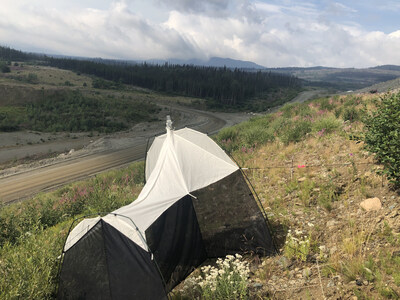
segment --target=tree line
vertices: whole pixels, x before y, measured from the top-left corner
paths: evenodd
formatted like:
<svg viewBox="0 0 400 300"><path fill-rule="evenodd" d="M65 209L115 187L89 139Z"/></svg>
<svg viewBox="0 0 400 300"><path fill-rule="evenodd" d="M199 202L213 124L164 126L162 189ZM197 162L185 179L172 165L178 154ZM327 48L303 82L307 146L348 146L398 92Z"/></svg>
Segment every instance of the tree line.
<svg viewBox="0 0 400 300"><path fill-rule="evenodd" d="M172 65L168 64L158 65L144 63L136 64L118 61L107 61L81 60L69 58L57 58L27 53L0 46L0 56L7 60L39 60L42 64L92 75L121 84L132 85L168 94L201 98L208 100L209 105L218 107L227 106L234 107L247 106L252 100L261 98L272 91L283 89L299 88L301 84L300 80L294 76L279 73L260 71L255 72L235 69L186 65Z"/></svg>
<svg viewBox="0 0 400 300"><path fill-rule="evenodd" d="M156 65L144 63L142 64L108 64L92 61L86 61L62 58L53 58L49 57L46 61L51 66L83 73L90 74L109 80L120 83L137 86L165 93L213 100L216 105L231 106L243 105L248 101L257 97L261 97L272 90L279 88L298 88L300 85L300 80L295 77L288 75L262 71L252 72L236 69L197 66L189 65Z"/></svg>

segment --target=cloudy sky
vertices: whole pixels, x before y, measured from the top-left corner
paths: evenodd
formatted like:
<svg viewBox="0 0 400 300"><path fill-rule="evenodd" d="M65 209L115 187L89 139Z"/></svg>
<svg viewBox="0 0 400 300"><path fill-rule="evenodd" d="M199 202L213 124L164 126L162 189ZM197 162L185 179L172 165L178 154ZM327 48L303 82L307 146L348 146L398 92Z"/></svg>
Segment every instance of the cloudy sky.
<svg viewBox="0 0 400 300"><path fill-rule="evenodd" d="M207 59L214 56L252 61L268 67L302 66L367 67L385 64L400 64L400 0L354 0L350 1L306 0L302 1L286 0L93 0L1 0L0 19L0 44L20 50L77 56L140 60L147 59L190 58Z"/></svg>

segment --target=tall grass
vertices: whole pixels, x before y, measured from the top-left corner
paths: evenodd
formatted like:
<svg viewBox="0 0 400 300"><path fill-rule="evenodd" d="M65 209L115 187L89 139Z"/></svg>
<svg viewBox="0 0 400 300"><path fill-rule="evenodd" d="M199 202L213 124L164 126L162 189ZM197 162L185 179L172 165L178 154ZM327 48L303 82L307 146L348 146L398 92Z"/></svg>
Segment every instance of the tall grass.
<svg viewBox="0 0 400 300"><path fill-rule="evenodd" d="M96 213L107 213L133 201L142 188L144 179L144 162L139 162L121 170L116 170L108 172L91 179L62 188L54 192L40 195L31 200L16 204L0 207L0 299L50 299L54 297L57 280L57 269L62 248L69 227L73 219L79 216Z"/></svg>
<svg viewBox="0 0 400 300"><path fill-rule="evenodd" d="M252 118L249 122L244 123L228 128L221 130L216 139L223 147L227 152L233 152L245 148L261 146L269 142L278 140L287 145L291 143L297 143L304 140L307 136L312 135L322 137L342 130L344 121L358 121L363 114L362 110L364 106L359 99L349 95L348 98L324 98L316 100L312 102L286 104L276 113Z"/></svg>

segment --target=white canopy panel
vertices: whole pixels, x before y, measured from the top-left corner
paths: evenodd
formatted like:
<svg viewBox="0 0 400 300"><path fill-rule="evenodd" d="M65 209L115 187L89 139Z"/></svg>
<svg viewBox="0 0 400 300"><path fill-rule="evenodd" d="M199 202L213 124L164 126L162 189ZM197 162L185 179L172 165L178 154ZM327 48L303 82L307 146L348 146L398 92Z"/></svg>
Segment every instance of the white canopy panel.
<svg viewBox="0 0 400 300"><path fill-rule="evenodd" d="M127 218L133 221L144 237L147 228L165 211L177 201L192 192L216 182L238 170L238 167L220 147L210 138L205 134L186 128L175 132L167 127L167 134L157 137L148 151L146 171L147 182L136 200L130 204L120 208L102 219L126 235L147 251L147 247L138 234L132 223L127 222ZM99 218L83 220L70 234L68 238L65 251L75 243L98 222ZM132 228L127 230L127 226Z"/></svg>
<svg viewBox="0 0 400 300"><path fill-rule="evenodd" d="M136 229L133 223L129 220L125 218L125 220L112 214L110 214L102 218L100 217L85 219L78 224L70 233L67 238L64 248L64 251L66 251L74 245L81 238L93 227L102 219L104 221L120 231L123 234L145 250L148 251L147 246L144 239Z"/></svg>
<svg viewBox="0 0 400 300"><path fill-rule="evenodd" d="M185 141L185 143L189 145L192 144L202 149L212 155L224 161L237 169L236 165L224 151L210 138L205 134L188 128L184 128L173 132L173 136L176 138L180 138ZM154 168L158 158L160 154L161 149L168 134L164 134L155 138L151 146L148 151L147 155L146 168L146 181L149 177ZM194 155L190 155L190 153L185 153L188 147L184 147L184 149L180 149L181 143L179 146L175 144L174 150L183 152L183 155L189 156L195 159Z"/></svg>

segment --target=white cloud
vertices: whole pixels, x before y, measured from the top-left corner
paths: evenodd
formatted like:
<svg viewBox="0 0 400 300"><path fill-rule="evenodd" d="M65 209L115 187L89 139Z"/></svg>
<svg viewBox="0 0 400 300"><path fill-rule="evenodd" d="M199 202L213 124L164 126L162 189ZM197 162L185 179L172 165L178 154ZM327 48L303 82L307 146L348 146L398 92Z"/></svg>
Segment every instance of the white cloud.
<svg viewBox="0 0 400 300"><path fill-rule="evenodd" d="M234 1L230 0L200 0L202 1L196 0L156 0L156 4L157 3L164 5L170 9L183 12L196 13L212 13L213 15L224 14L228 9L229 5Z"/></svg>
<svg viewBox="0 0 400 300"><path fill-rule="evenodd" d="M21 44L37 48L48 49L48 52L54 52L68 55L89 56L99 56L111 58L141 59L146 58L166 58L174 56L188 58L197 54L196 48L176 31L165 27L161 24L154 23L137 15L129 10L125 2L115 2L108 10L88 9L77 11L62 11L52 8L25 7L24 9L10 5L7 13L0 11L0 40L8 45L13 44L17 41Z"/></svg>
<svg viewBox="0 0 400 300"><path fill-rule="evenodd" d="M163 15L166 19L162 22L148 13L149 5L144 9L138 0L124 1L115 1L110 6L92 7L86 4L95 2L88 0L83 0L79 6L74 6L72 0L60 7L49 0L28 1L2 0L2 10L0 10L0 43L18 48L42 49L49 53L83 56L126 59L179 58L184 59L217 56L253 61L269 67L288 66L313 66L317 65L349 67L362 67L380 64L400 64L400 30L388 34L381 31L367 31L359 24L348 21L342 23L328 16L341 12L351 14L356 13L356 9L344 5L338 2L322 7L313 2L284 1L268 2L245 0L211 0L205 1L183 0L178 1L166 0L154 0L154 15Z"/></svg>

